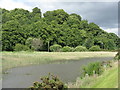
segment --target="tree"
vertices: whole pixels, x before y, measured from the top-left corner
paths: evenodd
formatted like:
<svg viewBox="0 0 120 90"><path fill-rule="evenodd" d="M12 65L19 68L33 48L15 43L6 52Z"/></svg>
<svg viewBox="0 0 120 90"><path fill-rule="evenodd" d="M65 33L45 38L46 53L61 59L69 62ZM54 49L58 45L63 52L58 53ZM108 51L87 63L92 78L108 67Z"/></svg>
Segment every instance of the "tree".
<svg viewBox="0 0 120 90"><path fill-rule="evenodd" d="M75 14L77 13L73 13L68 16L73 16L71 17L79 19L80 22L82 18L80 17L82 16Z"/></svg>
<svg viewBox="0 0 120 90"><path fill-rule="evenodd" d="M87 31L88 31L89 26L88 25L88 21L86 20L82 20L79 25L78 27L79 29L83 29Z"/></svg>
<svg viewBox="0 0 120 90"><path fill-rule="evenodd" d="M84 46L88 49L94 45L94 40L92 38L88 38L88 40L87 38L83 44L83 46Z"/></svg>
<svg viewBox="0 0 120 90"><path fill-rule="evenodd" d="M32 43L32 47L37 51L41 50L43 45L43 41L39 38L33 38Z"/></svg>
<svg viewBox="0 0 120 90"><path fill-rule="evenodd" d="M31 50L32 48L32 44L33 38L29 37L26 41L25 43Z"/></svg>
<svg viewBox="0 0 120 90"><path fill-rule="evenodd" d="M20 25L18 21L16 20L11 20L2 25L2 43L3 45L2 46L3 50L12 51L13 51L15 44L19 43L24 44L25 41L24 34L21 30L20 32Z"/></svg>
<svg viewBox="0 0 120 90"><path fill-rule="evenodd" d="M26 41L26 45L29 46L30 49L35 49L33 50L38 51L42 50L43 44L43 40L39 38L28 38Z"/></svg>
<svg viewBox="0 0 120 90"><path fill-rule="evenodd" d="M82 18L78 15L74 13L72 15L71 13L67 19L67 21L66 21L69 26L72 27L74 26L72 25L76 25L76 27L78 27L80 23L81 19Z"/></svg>
<svg viewBox="0 0 120 90"><path fill-rule="evenodd" d="M108 36L109 39L113 40L117 47L119 48L119 44L120 40L119 42L120 37L119 39L117 35L113 33L109 33Z"/></svg>
<svg viewBox="0 0 120 90"><path fill-rule="evenodd" d="M85 46L88 50L91 46L95 45L99 45L101 49L106 49L113 50L120 46L119 44L119 40L120 38L116 35L112 33L108 33L101 29L97 24L93 23L88 23L88 21L86 20L82 20L81 16L74 13L70 14L69 14L62 9L52 10L54 11L48 11L43 14L44 17L41 16L41 11L38 7L34 7L36 8L33 8L32 12L20 8L16 8L12 10L8 10L0 8L0 9L2 12L2 39L1 37L2 43L2 50L7 51L14 51L14 49L15 45L19 43L23 45L26 43L28 38L30 37L33 38L31 39L35 38L34 43L32 39L31 43L31 46L27 45L32 49L39 50L43 50L43 47L47 52L48 48L48 41L50 46L55 44L56 43L62 46L63 47L65 46L74 47L74 48L80 45L81 46ZM38 47L41 42L41 44L43 43L42 47ZM32 46L32 41L34 44L34 46ZM38 40L39 42L39 43L37 42ZM36 39L41 39L39 40Z"/></svg>
<svg viewBox="0 0 120 90"><path fill-rule="evenodd" d="M113 40L112 39L108 39L106 43L105 44L106 49L110 50L114 50L117 49L117 48Z"/></svg>
<svg viewBox="0 0 120 90"><path fill-rule="evenodd" d="M40 16L41 18L41 10L37 7L36 7L32 9L32 14L34 17L37 13L39 18Z"/></svg>
<svg viewBox="0 0 120 90"><path fill-rule="evenodd" d="M68 15L63 9L57 9L59 10L49 11L48 11L45 13L43 15L48 22L53 21L51 20L55 20L59 23L57 24L63 24L63 22L67 19Z"/></svg>
<svg viewBox="0 0 120 90"><path fill-rule="evenodd" d="M104 43L103 39L106 39L102 37L99 38L97 37L95 38L94 39L94 45L96 45L100 46L101 50L102 49L106 48L104 47Z"/></svg>

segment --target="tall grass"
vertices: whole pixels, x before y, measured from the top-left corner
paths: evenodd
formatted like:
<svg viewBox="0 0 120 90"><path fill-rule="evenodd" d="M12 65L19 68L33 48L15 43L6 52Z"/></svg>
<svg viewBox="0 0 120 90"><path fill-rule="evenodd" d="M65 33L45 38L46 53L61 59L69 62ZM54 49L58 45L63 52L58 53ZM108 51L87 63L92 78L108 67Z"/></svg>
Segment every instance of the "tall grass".
<svg viewBox="0 0 120 90"><path fill-rule="evenodd" d="M68 87L73 88L73 87L76 88L118 88L118 62L112 62L112 67L111 68L107 68L107 70L103 72L103 74L99 76L95 75L96 76L90 76L80 79L82 78L77 78L76 82L74 83L72 84L74 85L68 84Z"/></svg>
<svg viewBox="0 0 120 90"><path fill-rule="evenodd" d="M116 52L26 52L22 51L20 52L1 52L2 54L2 65L3 71L7 69L19 66L24 66L34 64L40 64L47 63L52 61L63 60L78 60L78 59L80 60L81 58L96 57L104 57L111 56L115 56Z"/></svg>

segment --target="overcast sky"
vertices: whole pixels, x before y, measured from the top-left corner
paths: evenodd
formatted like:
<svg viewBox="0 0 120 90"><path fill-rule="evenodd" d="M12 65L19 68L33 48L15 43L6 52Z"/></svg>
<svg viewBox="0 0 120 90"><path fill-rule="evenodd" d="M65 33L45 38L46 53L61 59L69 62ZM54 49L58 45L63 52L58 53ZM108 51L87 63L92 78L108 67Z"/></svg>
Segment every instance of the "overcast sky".
<svg viewBox="0 0 120 90"><path fill-rule="evenodd" d="M82 19L86 19L90 22L93 22L100 26L102 29L108 32L113 32L117 34L118 34L118 1L120 0L97 0L97 2L94 0L65 0L67 1L63 0L1 0L0 3L0 7L5 8L9 10L11 10L15 8L22 8L26 9L30 11L32 11L32 8L37 7L39 7L41 10L43 14L44 12L58 9L64 9L67 13L71 14L69 13L76 13L80 15L81 17L82 15Z"/></svg>

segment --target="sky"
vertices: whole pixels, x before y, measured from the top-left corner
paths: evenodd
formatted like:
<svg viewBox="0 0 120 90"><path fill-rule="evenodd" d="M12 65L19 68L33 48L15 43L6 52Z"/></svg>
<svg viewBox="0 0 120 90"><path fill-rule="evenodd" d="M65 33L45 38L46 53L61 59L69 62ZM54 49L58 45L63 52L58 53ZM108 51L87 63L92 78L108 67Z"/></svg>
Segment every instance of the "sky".
<svg viewBox="0 0 120 90"><path fill-rule="evenodd" d="M120 0L96 0L98 1L94 0L0 0L0 7L3 8L8 9L6 10L11 10L15 8L23 8L27 10L32 11L33 8L36 7L40 8L43 14L44 13L47 11L50 11L58 9L63 9L68 13L70 14L73 13L79 14L82 18L83 19L90 21L88 22L93 22L100 26L102 29L108 32L112 32L117 34L118 36L118 1Z"/></svg>

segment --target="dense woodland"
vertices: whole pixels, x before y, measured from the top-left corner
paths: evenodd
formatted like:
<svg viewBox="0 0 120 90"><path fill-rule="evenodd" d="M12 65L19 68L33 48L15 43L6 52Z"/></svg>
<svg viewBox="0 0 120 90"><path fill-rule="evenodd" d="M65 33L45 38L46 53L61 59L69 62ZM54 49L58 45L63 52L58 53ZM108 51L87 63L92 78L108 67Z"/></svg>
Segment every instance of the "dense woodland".
<svg viewBox="0 0 120 90"><path fill-rule="evenodd" d="M42 14L41 10L38 8L36 7L32 9L32 12L31 12L27 10L17 8L13 10L8 10L0 8L1 11L2 9L2 50L5 51L13 51L17 49L15 48L23 48L24 46L24 50L28 50L28 49L32 50L41 51L46 51L51 48L48 47L54 45L58 45L61 47L68 47L74 48L78 46L83 46L87 48L88 49L95 45L99 46L101 50L113 50L117 49L118 45L118 41L119 37L116 34L112 33L108 33L100 28L99 26L92 22L89 23L87 20L82 20L81 16L74 13L70 14L69 14L62 9L58 9L53 11L48 11Z"/></svg>

